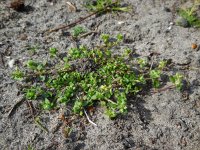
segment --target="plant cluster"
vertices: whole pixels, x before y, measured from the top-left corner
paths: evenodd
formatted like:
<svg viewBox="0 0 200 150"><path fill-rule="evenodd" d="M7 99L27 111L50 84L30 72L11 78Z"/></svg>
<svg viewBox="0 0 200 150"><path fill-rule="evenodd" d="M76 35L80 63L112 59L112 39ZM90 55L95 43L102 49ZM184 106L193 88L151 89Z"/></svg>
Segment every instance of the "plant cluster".
<svg viewBox="0 0 200 150"><path fill-rule="evenodd" d="M109 0L97 0L95 1L91 0L87 0L86 4L84 5L89 11L103 13L103 12L114 11L119 11L128 12L130 9L130 7L122 7L120 4L121 0L115 0L117 1Z"/></svg>
<svg viewBox="0 0 200 150"><path fill-rule="evenodd" d="M85 28L81 26L74 26L76 27L72 28L72 35L75 39L76 38L80 35L86 32L87 32Z"/></svg>
<svg viewBox="0 0 200 150"><path fill-rule="evenodd" d="M185 19L189 25L189 26L193 27L200 28L200 19L197 15L196 13L199 8L200 4L200 0L195 0L192 7L183 9L179 9L178 13L181 17ZM181 25L181 22L177 22L178 25Z"/></svg>
<svg viewBox="0 0 200 150"><path fill-rule="evenodd" d="M60 60L57 65L53 65L52 67L46 63L42 63L31 60L27 61L23 71L16 69L12 75L14 79L19 80L26 83L26 85L23 89L23 91L27 100L38 100L42 103L40 105L42 109L48 110L56 108L63 104L72 106L72 109L74 113L82 115L85 109L87 110L90 107L95 107L98 103L105 108L105 112L110 118L114 118L119 114L127 113L127 105L128 97L134 96L146 88L149 87L159 88L162 83L161 78L163 70L167 66L167 61L162 61L153 67L148 63L147 59L137 58L133 60L131 58L132 54L132 50L126 48L123 54L113 54L112 52L120 43L123 39L123 35L118 34L115 39L111 41L110 35L104 34L101 36L103 44L97 48L90 49L85 46L81 46L77 48L73 48L68 51L67 56ZM177 73L176 75L170 77L171 82L175 84L180 90L182 86L182 76ZM57 55L58 51L54 48L50 48L50 55ZM79 64L74 64L74 62L79 62Z"/></svg>

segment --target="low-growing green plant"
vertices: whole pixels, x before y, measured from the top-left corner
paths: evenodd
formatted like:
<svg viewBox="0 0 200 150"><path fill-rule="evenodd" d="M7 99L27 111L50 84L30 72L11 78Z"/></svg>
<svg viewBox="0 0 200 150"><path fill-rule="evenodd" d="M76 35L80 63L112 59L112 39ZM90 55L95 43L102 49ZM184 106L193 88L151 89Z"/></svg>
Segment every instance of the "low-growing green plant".
<svg viewBox="0 0 200 150"><path fill-rule="evenodd" d="M27 150L34 150L34 147L29 144L27 147Z"/></svg>
<svg viewBox="0 0 200 150"><path fill-rule="evenodd" d="M76 27L72 28L72 35L75 39L76 38L80 35L86 32L87 31L84 27L80 26L74 26Z"/></svg>
<svg viewBox="0 0 200 150"><path fill-rule="evenodd" d="M135 59L135 61L125 56L130 55L131 50L126 48L123 55L119 55L113 54L112 51L123 41L123 37L120 33L114 39L107 34L101 36L103 44L96 47L98 48L90 49L85 46L80 46L77 48L71 48L68 52L66 57L65 57L56 64L47 66L32 60L27 61L24 72L18 69L14 71L12 77L15 79L19 79L23 82L26 82L26 86L24 87L23 91L27 100L39 100L41 104L41 108L45 110L49 110L54 108L58 108L60 104L71 105L73 112L80 115L84 115L84 110L92 106L93 107L99 104L105 108L105 112L110 118L114 118L119 114L123 114L127 112L127 104L129 96L134 96L148 87L158 88L162 85L161 78L163 70L167 65L166 61L161 61L156 65L151 66L147 60L148 59ZM175 84L179 90L182 86L182 76L178 74L174 76L170 77L171 82ZM54 55L55 50L53 50Z"/></svg>
<svg viewBox="0 0 200 150"><path fill-rule="evenodd" d="M51 48L49 49L50 57L56 57L58 50L55 48Z"/></svg>
<svg viewBox="0 0 200 150"><path fill-rule="evenodd" d="M12 78L16 80L20 80L19 81L23 80L24 74L22 71L17 68L16 68L14 72L12 74Z"/></svg>
<svg viewBox="0 0 200 150"><path fill-rule="evenodd" d="M150 73L150 77L152 81L153 87L155 88L159 88L160 86L160 81L159 81L161 74L161 70L155 69L153 70L151 70Z"/></svg>
<svg viewBox="0 0 200 150"><path fill-rule="evenodd" d="M27 50L28 50L30 54L34 55L37 51L39 48L38 44L33 45L35 46L31 46L29 45L27 46Z"/></svg>
<svg viewBox="0 0 200 150"><path fill-rule="evenodd" d="M91 0L87 0L86 4L84 5L89 11L102 13L112 11L121 11L126 12L130 11L130 7L122 7L120 4L121 0L115 0L117 1L109 0L97 0L95 1Z"/></svg>
<svg viewBox="0 0 200 150"><path fill-rule="evenodd" d="M186 19L186 20L189 24L189 26L193 27L200 28L200 19L197 15L196 12L198 9L200 5L200 0L195 0L193 6L189 8L181 9L178 11L178 14L185 19ZM180 25L180 22L177 22L178 25Z"/></svg>
<svg viewBox="0 0 200 150"><path fill-rule="evenodd" d="M173 84L174 83L175 86L180 90L181 90L183 86L183 81L182 83L183 77L180 73L176 73L174 76L170 76L170 80Z"/></svg>
<svg viewBox="0 0 200 150"><path fill-rule="evenodd" d="M54 103L49 101L46 97L45 99L41 104L42 109L46 110L50 110L54 108Z"/></svg>
<svg viewBox="0 0 200 150"><path fill-rule="evenodd" d="M44 64L31 60L28 60L26 63L27 68L33 70L38 71L42 71L40 70L44 69Z"/></svg>

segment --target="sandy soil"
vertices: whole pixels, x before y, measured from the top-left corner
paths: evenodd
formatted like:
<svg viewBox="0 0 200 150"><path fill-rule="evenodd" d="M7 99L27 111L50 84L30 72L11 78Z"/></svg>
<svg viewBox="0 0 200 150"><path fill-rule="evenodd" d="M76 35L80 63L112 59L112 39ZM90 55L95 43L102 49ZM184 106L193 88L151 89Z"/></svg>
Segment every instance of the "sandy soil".
<svg viewBox="0 0 200 150"><path fill-rule="evenodd" d="M192 43L200 44L200 30L193 28L184 28L170 23L175 23L177 16L175 9L185 4L180 0L124 0L122 4L127 4L133 7L133 11L129 13L106 14L98 17L92 17L81 24L90 31L94 31L96 29L98 33L90 35L77 42L73 41L69 35L70 30L62 30L46 35L40 34L46 30L57 26L63 24L69 23L89 13L82 6L82 0L68 0L75 4L78 10L77 12L70 12L65 0L51 2L47 0L30 0L26 2L29 6L25 12L17 12L7 7L10 1L2 0L0 2L0 116L0 149L11 150L21 150L27 149L29 145L38 150L64 150L68 149L81 150L122 150L126 149L135 150L200 150L200 144L200 50L195 50L190 47ZM175 71L180 71L184 76L189 85L183 92L178 91L174 89L152 94L143 95L129 100L128 114L120 117L114 120L110 120L104 115L102 110L98 109L90 118L99 126L96 127L88 123L85 118L77 118L71 123L72 131L70 135L66 137L64 135L65 128L62 123L58 118L62 112L69 113L66 109L50 112L42 112L40 115L42 123L48 128L49 133L46 133L37 126L30 114L30 110L25 101L9 119L8 114L13 105L21 98L20 89L15 81L9 77L15 67L20 65L30 58L39 60L43 60L47 59L48 51L49 47L56 47L60 53L66 52L68 48L81 43L90 46L94 45L99 42L99 36L103 33L107 33L114 35L121 32L125 38L122 45L135 50L140 56L148 56L153 52L160 53L155 59L171 59L175 66ZM29 48L34 46L38 48L36 54L30 54ZM12 59L15 61L13 68L9 67L9 63ZM32 103L36 105L37 101Z"/></svg>

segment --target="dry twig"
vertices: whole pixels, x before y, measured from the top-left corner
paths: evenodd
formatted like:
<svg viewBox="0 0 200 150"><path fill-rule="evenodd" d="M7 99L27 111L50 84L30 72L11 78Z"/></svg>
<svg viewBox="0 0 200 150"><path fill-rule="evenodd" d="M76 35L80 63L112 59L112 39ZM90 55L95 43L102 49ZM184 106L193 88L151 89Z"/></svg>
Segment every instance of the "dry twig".
<svg viewBox="0 0 200 150"><path fill-rule="evenodd" d="M117 1L114 2L110 5L107 6L102 10L97 11L90 14L84 17L82 17L79 19L71 23L66 25L62 25L53 29L52 29L45 31L45 35L46 34L50 33L55 32L61 29L69 29L77 25L77 24L82 22L88 18L89 18L94 15L98 14L102 12L104 12L108 10L109 10L109 8L113 5L117 3Z"/></svg>
<svg viewBox="0 0 200 150"><path fill-rule="evenodd" d="M85 110L84 108L84 112L85 114L87 119L92 125L97 126L97 124L96 124L92 121L90 119L86 111Z"/></svg>

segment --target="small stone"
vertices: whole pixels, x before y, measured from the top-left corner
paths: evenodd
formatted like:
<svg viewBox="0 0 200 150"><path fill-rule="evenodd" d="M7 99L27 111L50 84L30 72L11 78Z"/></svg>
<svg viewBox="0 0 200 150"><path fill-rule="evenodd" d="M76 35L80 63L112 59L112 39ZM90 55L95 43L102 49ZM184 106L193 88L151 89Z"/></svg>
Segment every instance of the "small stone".
<svg viewBox="0 0 200 150"><path fill-rule="evenodd" d="M68 10L71 12L76 12L77 10L76 6L70 2L66 2L68 7Z"/></svg>
<svg viewBox="0 0 200 150"><path fill-rule="evenodd" d="M123 21L119 21L118 24L120 25L125 23Z"/></svg>
<svg viewBox="0 0 200 150"><path fill-rule="evenodd" d="M192 42L192 47L191 45L192 49L196 49L198 47L197 44L193 43Z"/></svg>
<svg viewBox="0 0 200 150"><path fill-rule="evenodd" d="M10 59L12 60L8 61L8 66L11 68L13 68L15 61L15 59Z"/></svg>
<svg viewBox="0 0 200 150"><path fill-rule="evenodd" d="M181 18L178 18L176 22L178 23L176 24L185 28L191 27L190 26L190 25L188 21L184 18L180 17Z"/></svg>

